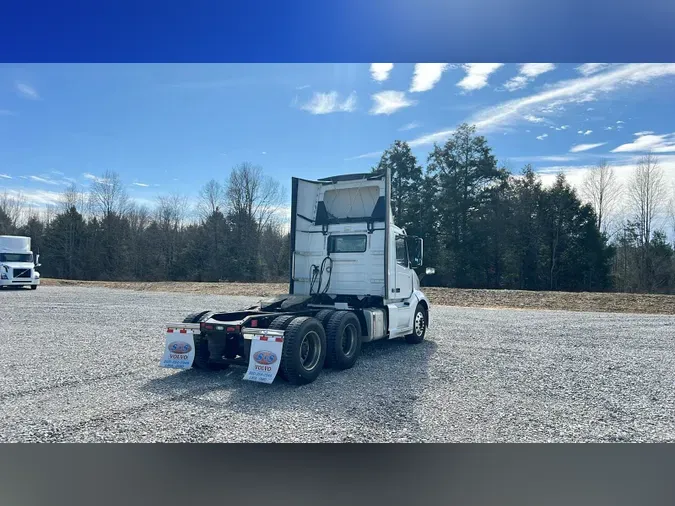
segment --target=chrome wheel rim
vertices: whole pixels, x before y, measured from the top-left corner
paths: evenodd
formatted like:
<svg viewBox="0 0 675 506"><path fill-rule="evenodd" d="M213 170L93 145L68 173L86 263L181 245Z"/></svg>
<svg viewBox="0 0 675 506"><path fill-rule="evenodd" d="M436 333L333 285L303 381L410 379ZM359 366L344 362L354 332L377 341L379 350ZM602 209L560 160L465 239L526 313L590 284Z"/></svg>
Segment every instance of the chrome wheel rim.
<svg viewBox="0 0 675 506"><path fill-rule="evenodd" d="M425 323L424 319L424 315L421 311L416 314L415 319L415 332L418 337L422 336L424 332Z"/></svg>
<svg viewBox="0 0 675 506"><path fill-rule="evenodd" d="M314 331L310 331L304 336L300 346L300 359L302 367L306 370L309 371L313 370L318 364L321 350L321 341L318 334Z"/></svg>
<svg viewBox="0 0 675 506"><path fill-rule="evenodd" d="M342 334L341 341L341 347L343 352L345 356L349 357L354 354L357 346L358 338L356 329L353 324L348 324L345 328Z"/></svg>

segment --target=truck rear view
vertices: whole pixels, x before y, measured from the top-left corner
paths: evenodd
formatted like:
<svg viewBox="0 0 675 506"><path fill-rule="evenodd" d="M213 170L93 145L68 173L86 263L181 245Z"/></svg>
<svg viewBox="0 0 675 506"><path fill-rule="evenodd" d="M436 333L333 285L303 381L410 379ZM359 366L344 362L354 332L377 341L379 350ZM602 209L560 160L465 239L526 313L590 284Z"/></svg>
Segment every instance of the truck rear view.
<svg viewBox="0 0 675 506"><path fill-rule="evenodd" d="M290 268L289 293L272 298L242 311L225 313L206 311L191 315L182 322L168 325L162 367L220 369L233 365L240 365L249 368L243 378L270 384L278 374L293 384L305 384L315 380L323 368L349 369L357 362L363 343L381 339L405 338L410 343L422 343L429 323L429 302L419 288L419 278L414 269L422 265L423 244L420 238L410 237L393 223L390 207L390 176L388 172L336 176L312 181L293 177L290 236Z"/></svg>

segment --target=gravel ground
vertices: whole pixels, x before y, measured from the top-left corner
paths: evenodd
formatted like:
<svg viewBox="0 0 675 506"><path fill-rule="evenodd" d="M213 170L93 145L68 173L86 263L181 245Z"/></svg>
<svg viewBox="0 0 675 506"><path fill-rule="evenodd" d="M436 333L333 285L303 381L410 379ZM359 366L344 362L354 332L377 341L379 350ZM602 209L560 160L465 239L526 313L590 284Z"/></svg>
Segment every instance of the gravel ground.
<svg viewBox="0 0 675 506"><path fill-rule="evenodd" d="M41 442L209 441L230 442L453 442L675 441L675 317L604 313L432 307L432 326L423 345L412 346L398 340L365 345L361 359L351 371L325 371L315 383L298 389L278 380L271 386L243 381L243 367L214 373L166 370L158 367L163 345L163 325L198 309L231 310L256 302L256 298L72 287L43 286L36 291L0 291L0 372L0 441Z"/></svg>

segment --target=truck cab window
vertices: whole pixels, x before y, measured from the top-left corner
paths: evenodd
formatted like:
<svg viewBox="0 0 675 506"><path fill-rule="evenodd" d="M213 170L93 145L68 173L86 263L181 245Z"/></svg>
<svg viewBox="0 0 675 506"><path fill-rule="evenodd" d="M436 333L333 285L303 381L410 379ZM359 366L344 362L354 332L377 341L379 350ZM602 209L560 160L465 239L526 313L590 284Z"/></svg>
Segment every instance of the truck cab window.
<svg viewBox="0 0 675 506"><path fill-rule="evenodd" d="M362 253L366 251L367 243L367 239L366 235L331 235L328 239L328 253Z"/></svg>
<svg viewBox="0 0 675 506"><path fill-rule="evenodd" d="M396 259L398 264L407 267L409 266L407 250L405 240L403 236L396 236Z"/></svg>

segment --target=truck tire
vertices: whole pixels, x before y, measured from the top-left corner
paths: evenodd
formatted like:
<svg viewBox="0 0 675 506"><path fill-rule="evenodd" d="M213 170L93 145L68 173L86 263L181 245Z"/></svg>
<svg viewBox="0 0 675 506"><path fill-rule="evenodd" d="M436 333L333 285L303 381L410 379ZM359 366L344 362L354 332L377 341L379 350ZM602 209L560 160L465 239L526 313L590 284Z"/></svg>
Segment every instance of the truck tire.
<svg viewBox="0 0 675 506"><path fill-rule="evenodd" d="M270 329L281 330L285 330L291 322L295 316L293 315L283 315L277 317L273 320L269 326Z"/></svg>
<svg viewBox="0 0 675 506"><path fill-rule="evenodd" d="M195 354L192 367L196 369L216 371L228 368L229 364L216 364L210 362L210 353L208 347L208 341L205 339L194 338L195 350ZM183 321L183 323L199 323L209 317L213 313L208 310L188 315Z"/></svg>
<svg viewBox="0 0 675 506"><path fill-rule="evenodd" d="M325 330L327 327L328 321L331 316L335 313L335 310L325 309L324 310L320 310L315 316L315 318L321 322Z"/></svg>
<svg viewBox="0 0 675 506"><path fill-rule="evenodd" d="M361 326L358 317L353 313L349 311L336 311L328 321L326 329L327 349L326 365L335 369L344 370L353 367L357 359L360 354L362 341Z"/></svg>
<svg viewBox="0 0 675 506"><path fill-rule="evenodd" d="M316 318L310 317L295 317L288 326L285 332L280 369L283 373L283 377L290 383L296 385L304 385L315 381L323 368L326 354L326 337L324 328Z"/></svg>
<svg viewBox="0 0 675 506"><path fill-rule="evenodd" d="M420 344L424 339L427 326L427 314L425 308L419 303L416 308L413 320L413 333L404 337L406 341L411 344Z"/></svg>
<svg viewBox="0 0 675 506"><path fill-rule="evenodd" d="M31 290L36 290L38 287L38 285L31 285Z"/></svg>

